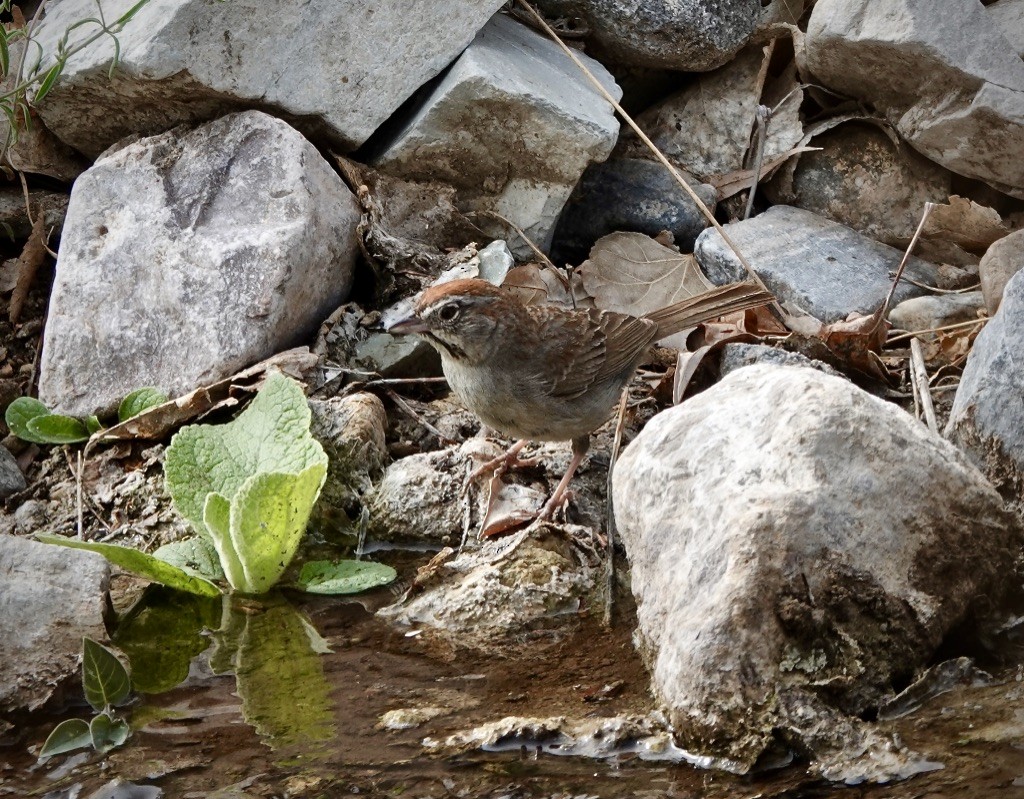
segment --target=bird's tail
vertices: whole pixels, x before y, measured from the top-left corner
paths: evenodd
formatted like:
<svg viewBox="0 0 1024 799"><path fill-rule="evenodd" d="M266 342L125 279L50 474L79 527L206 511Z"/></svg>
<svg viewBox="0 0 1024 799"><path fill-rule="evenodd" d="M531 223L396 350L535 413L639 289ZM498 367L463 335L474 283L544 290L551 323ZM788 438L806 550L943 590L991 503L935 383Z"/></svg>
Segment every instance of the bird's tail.
<svg viewBox="0 0 1024 799"><path fill-rule="evenodd" d="M703 293L650 313L645 316L658 325L657 340L726 314L764 305L775 300L773 295L761 287L751 283L733 283L725 286L717 287Z"/></svg>

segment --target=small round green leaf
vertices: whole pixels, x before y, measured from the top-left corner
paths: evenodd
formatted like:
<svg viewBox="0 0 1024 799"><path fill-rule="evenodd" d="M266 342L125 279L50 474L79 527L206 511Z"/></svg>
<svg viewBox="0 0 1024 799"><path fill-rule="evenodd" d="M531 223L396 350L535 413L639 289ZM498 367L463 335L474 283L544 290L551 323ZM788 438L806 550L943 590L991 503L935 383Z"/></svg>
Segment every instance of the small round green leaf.
<svg viewBox="0 0 1024 799"><path fill-rule="evenodd" d="M91 415L86 418L85 422L88 433L89 432L90 436L103 429L103 427L98 417L94 415Z"/></svg>
<svg viewBox="0 0 1024 799"><path fill-rule="evenodd" d="M92 639L83 638L83 651L82 680L85 697L91 706L98 711L117 705L128 698L131 688L130 678L126 668L112 651Z"/></svg>
<svg viewBox="0 0 1024 799"><path fill-rule="evenodd" d="M119 422L124 422L138 415L152 407L165 403L169 399L166 393L155 387L145 387L133 391L123 399L118 408L118 416Z"/></svg>
<svg viewBox="0 0 1024 799"><path fill-rule="evenodd" d="M58 725L47 738L39 754L39 758L46 758L89 746L93 742L89 724L81 719L68 719Z"/></svg>
<svg viewBox="0 0 1024 799"><path fill-rule="evenodd" d="M126 721L122 719L113 719L104 712L93 718L89 726L92 744L95 749L102 754L122 745L129 738L130 728Z"/></svg>
<svg viewBox="0 0 1024 799"><path fill-rule="evenodd" d="M35 417L29 420L26 425L29 432L38 437L41 443L56 444L62 444L77 443L88 440L90 434L85 424L80 420L72 417L56 414L48 414Z"/></svg>
<svg viewBox="0 0 1024 799"><path fill-rule="evenodd" d="M295 586L308 593L321 594L347 594L356 593L390 583L396 578L396 571L388 565L363 561L343 560L338 562L320 561L307 562L303 565Z"/></svg>
<svg viewBox="0 0 1024 799"><path fill-rule="evenodd" d="M22 440L42 444L47 442L28 429L28 424L33 418L49 415L50 412L42 402L30 397L21 397L12 401L5 411L5 422L12 433Z"/></svg>

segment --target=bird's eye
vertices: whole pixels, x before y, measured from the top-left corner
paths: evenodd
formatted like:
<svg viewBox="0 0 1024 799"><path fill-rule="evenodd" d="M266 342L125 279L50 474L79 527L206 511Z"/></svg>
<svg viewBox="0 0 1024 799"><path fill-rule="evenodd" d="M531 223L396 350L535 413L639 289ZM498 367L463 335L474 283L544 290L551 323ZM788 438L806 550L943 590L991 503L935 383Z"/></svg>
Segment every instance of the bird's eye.
<svg viewBox="0 0 1024 799"><path fill-rule="evenodd" d="M452 303L446 305L439 309L438 314L439 318L443 321L450 322L455 320L460 315L460 309L456 304Z"/></svg>

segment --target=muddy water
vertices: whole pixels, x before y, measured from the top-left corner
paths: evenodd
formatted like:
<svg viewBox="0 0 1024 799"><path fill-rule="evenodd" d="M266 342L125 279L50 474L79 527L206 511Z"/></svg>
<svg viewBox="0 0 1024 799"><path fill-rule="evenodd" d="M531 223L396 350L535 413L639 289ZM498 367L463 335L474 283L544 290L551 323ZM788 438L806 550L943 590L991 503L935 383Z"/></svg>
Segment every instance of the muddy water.
<svg viewBox="0 0 1024 799"><path fill-rule="evenodd" d="M33 755L59 718L87 715L84 708L71 708L63 716L25 719L0 748L0 796L85 797L114 778L162 788L166 797L326 797L330 796L495 797L873 797L897 799L1024 796L1024 670L1005 669L991 686L950 690L890 725L909 746L945 767L890 786L834 786L809 777L802 765L747 778L640 760L630 755L599 761L539 754L533 746L497 753L438 754L422 744L507 715L588 717L650 712L646 676L629 640L633 621L625 608L612 632L583 617L560 636L545 634L524 641L509 656L471 656L434 645L425 635L406 635L377 622L368 609L391 599L385 591L357 602L289 597L258 604L188 601L151 590L119 628L119 645L131 654L135 681L144 692L129 709L133 733L126 746L105 756L69 754L38 765ZM439 715L409 729L383 729L379 721L387 711L431 707Z"/></svg>

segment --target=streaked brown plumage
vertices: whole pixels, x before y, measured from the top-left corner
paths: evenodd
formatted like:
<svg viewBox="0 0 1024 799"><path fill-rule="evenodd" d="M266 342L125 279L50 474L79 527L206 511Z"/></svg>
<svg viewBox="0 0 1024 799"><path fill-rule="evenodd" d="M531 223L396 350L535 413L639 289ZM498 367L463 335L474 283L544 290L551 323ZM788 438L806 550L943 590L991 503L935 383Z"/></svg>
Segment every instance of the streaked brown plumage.
<svg viewBox="0 0 1024 799"><path fill-rule="evenodd" d="M411 333L424 337L441 355L444 373L455 396L489 427L520 440L508 453L512 459L529 440L573 440L573 458L561 483L541 514L549 517L560 503L566 487L589 445L589 434L607 419L622 390L655 341L718 316L768 303L772 295L751 284L730 284L641 317L594 309L571 309L550 305L523 305L511 292L481 280L464 279L433 286L424 292L410 316L387 327L390 333Z"/></svg>

